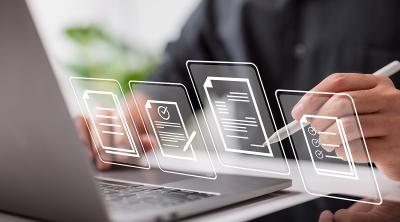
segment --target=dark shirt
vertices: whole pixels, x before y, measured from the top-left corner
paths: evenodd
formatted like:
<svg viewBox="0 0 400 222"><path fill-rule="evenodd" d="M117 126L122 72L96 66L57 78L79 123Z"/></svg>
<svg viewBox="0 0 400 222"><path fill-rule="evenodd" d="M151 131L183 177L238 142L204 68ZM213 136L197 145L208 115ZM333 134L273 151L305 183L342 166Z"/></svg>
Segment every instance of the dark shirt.
<svg viewBox="0 0 400 222"><path fill-rule="evenodd" d="M328 75L337 72L349 72L372 73L382 66L400 57L400 1L395 0L256 0L203 0L183 27L180 38L176 41L168 44L165 53L165 60L152 77L152 80L188 83L185 63L187 59L252 62L258 66L265 87L269 96L278 88L307 90L313 87ZM397 76L395 83L400 86L400 78Z"/></svg>
<svg viewBox="0 0 400 222"><path fill-rule="evenodd" d="M188 59L197 60L251 62L257 65L278 126L283 126L277 104L274 95L276 89L309 90L330 74L340 72L372 73L393 60L400 59L400 0L203 0L187 21L182 30L179 39L167 45L165 52L165 59L158 69L150 78L155 81L180 82L188 87L192 86L185 64ZM400 73L391 78L398 89L400 86Z"/></svg>

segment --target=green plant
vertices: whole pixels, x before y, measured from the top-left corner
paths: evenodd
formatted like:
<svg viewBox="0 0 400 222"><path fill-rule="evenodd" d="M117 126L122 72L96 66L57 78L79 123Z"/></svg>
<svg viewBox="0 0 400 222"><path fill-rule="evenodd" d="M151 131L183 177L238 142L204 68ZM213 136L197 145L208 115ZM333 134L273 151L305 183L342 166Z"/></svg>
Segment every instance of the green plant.
<svg viewBox="0 0 400 222"><path fill-rule="evenodd" d="M134 46L130 46L126 43L113 37L98 25L91 24L93 25L68 27L64 31L65 36L73 42L77 47L77 53L73 62L66 64L67 69L77 76L96 78L110 78L118 80L123 88L125 94L129 89L128 84L129 80L144 80L153 70L157 64L156 58L147 51Z"/></svg>

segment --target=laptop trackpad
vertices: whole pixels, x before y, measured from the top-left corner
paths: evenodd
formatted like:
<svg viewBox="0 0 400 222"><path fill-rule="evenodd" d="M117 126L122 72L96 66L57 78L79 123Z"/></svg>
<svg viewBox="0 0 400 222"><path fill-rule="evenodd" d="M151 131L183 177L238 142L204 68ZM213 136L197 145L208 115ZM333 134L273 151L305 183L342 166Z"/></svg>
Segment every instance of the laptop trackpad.
<svg viewBox="0 0 400 222"><path fill-rule="evenodd" d="M199 191L216 193L224 195L238 195L238 193L250 193L260 195L262 195L273 192L290 187L291 185L291 180L285 179L280 179L261 177L244 176L236 175L223 174L219 174L216 180L197 178L188 179L183 181L178 181L165 184L165 186L180 188Z"/></svg>
<svg viewBox="0 0 400 222"><path fill-rule="evenodd" d="M291 180L260 177L256 177L233 175L219 174L217 180L190 177L167 173L157 170L120 169L114 171L100 172L96 174L96 177L119 180L130 182L146 183L148 184L161 185L169 187L216 193L226 195L236 195L241 192L251 193L261 195L277 191L291 186Z"/></svg>

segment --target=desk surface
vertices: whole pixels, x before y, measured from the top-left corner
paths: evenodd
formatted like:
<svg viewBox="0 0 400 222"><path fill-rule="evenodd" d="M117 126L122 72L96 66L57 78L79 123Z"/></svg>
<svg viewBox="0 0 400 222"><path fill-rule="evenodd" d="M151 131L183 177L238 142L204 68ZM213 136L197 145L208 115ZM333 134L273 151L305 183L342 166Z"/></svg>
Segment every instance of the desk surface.
<svg viewBox="0 0 400 222"><path fill-rule="evenodd" d="M291 176L276 176L268 174L256 172L242 171L235 170L224 168L217 168L218 172L241 174L269 177L289 178L293 180L293 186L281 192L272 195L272 197L258 198L257 200L235 205L230 207L207 214L196 217L190 219L190 221L200 222L201 221L243 221L256 218L265 215L314 199L317 197L306 193L303 186L297 166L295 161L289 161L291 172ZM400 202L400 183L391 181L379 172L377 170L377 178L381 191L384 200L391 200ZM35 220L25 219L21 217L11 215L4 213L0 213L0 221L9 222L30 222Z"/></svg>

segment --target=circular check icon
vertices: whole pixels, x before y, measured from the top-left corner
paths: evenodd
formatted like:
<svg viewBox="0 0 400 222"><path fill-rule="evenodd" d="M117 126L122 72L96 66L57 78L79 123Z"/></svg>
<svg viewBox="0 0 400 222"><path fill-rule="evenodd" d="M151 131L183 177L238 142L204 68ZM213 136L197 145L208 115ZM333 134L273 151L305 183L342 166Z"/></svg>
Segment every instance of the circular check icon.
<svg viewBox="0 0 400 222"><path fill-rule="evenodd" d="M309 127L308 129L308 133L309 131L310 135L314 135L313 136L317 134L315 129L313 127Z"/></svg>
<svg viewBox="0 0 400 222"><path fill-rule="evenodd" d="M158 113L160 117L164 120L169 120L170 118L170 114L168 110L168 107L166 106L158 106Z"/></svg>
<svg viewBox="0 0 400 222"><path fill-rule="evenodd" d="M318 159L323 159L324 157L324 155L322 151L321 150L317 150L316 149L315 154Z"/></svg>
<svg viewBox="0 0 400 222"><path fill-rule="evenodd" d="M319 147L320 146L319 141L318 139L312 139L312 141L311 142L314 147Z"/></svg>

